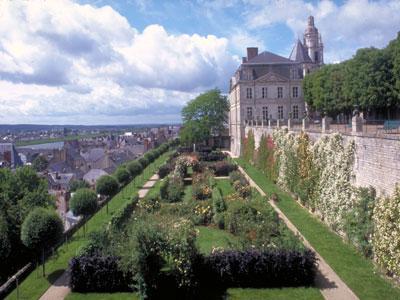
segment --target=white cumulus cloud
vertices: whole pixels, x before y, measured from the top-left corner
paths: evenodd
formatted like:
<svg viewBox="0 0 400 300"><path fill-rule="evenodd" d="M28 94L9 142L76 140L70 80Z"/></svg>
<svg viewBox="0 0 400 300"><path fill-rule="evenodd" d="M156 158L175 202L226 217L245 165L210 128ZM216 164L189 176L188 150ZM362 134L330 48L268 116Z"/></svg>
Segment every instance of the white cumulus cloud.
<svg viewBox="0 0 400 300"><path fill-rule="evenodd" d="M183 104L205 89L216 87L226 90L229 77L237 66L238 58L228 52L228 39L210 35L205 36L181 34L170 34L161 25L151 25L140 31L133 27L126 19L109 6L97 7L90 5L83 5L67 0L50 1L40 0L28 1L0 1L0 116L4 123L41 122L60 123L119 123L179 121L179 111Z"/></svg>

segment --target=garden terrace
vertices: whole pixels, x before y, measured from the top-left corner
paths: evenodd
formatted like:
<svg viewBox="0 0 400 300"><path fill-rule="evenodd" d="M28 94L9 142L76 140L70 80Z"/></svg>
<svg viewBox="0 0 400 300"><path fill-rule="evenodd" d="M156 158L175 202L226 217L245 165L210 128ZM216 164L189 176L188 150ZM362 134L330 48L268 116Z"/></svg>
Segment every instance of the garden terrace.
<svg viewBox="0 0 400 300"><path fill-rule="evenodd" d="M138 176L125 186L122 187L119 192L108 201L108 205L101 208L92 216L86 221L86 235L83 234L83 227L74 233L65 243L60 246L50 258L46 261L46 271L48 275L44 277L38 274L38 269L32 272L19 286L19 297L27 299L38 299L49 287L58 278L62 275L67 268L69 260L84 247L87 245L93 232L97 231L101 228L105 228L110 221L125 207L134 200L139 189L154 173L172 154L172 152L162 153L168 150L168 146L161 146L157 149L164 149L154 156L154 161L143 168L142 175ZM10 299L15 299L17 296L15 289L8 297Z"/></svg>
<svg viewBox="0 0 400 300"><path fill-rule="evenodd" d="M139 200L133 213L122 229L110 235L107 231L98 233L92 240L89 247L80 253L73 263L72 276L78 276L81 287L73 286L74 293L68 299L77 299L86 292L90 292L87 296L94 296L93 292L115 292L109 296L120 295L122 299L137 292L141 297L159 298L205 298L226 295L235 299L260 297L258 295L299 295L305 299L323 299L318 291L312 287L315 273L315 257L287 228L264 198L256 191L250 189L245 179L237 172L230 172L230 179L216 179L209 166L200 166L196 155L181 155L169 161L171 172L151 188L149 192L144 198ZM116 273L109 274L108 278L117 278L112 282L122 282L128 275L131 281L132 294L124 293L124 288L108 290L100 278L96 278L93 274L106 274L107 270L103 268L82 276L84 266L91 257L95 259L117 261L120 268ZM185 184L183 180L190 172L193 180ZM85 288L85 276L87 281L92 283L89 288ZM253 287L253 290L242 290L237 287ZM234 169L224 157L222 161ZM97 290L93 290L94 283L98 283Z"/></svg>

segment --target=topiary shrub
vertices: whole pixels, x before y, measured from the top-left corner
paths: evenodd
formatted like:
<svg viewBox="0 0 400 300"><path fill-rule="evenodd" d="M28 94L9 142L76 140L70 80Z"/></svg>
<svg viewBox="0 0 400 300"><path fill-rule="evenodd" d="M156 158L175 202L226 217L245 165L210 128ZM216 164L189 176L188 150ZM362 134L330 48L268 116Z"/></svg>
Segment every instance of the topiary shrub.
<svg viewBox="0 0 400 300"><path fill-rule="evenodd" d="M118 167L114 174L114 175L121 186L124 186L130 182L131 178L131 176L127 169L125 167L119 166L121 167Z"/></svg>
<svg viewBox="0 0 400 300"><path fill-rule="evenodd" d="M143 170L144 169L149 165L149 160L145 157L144 156L140 158L139 157L138 161L142 166Z"/></svg>
<svg viewBox="0 0 400 300"><path fill-rule="evenodd" d="M45 276L45 249L55 245L60 241L63 235L64 229L62 221L55 211L52 211L48 209L38 207L28 214L21 227L21 241L25 246L38 252L42 251L43 276Z"/></svg>
<svg viewBox="0 0 400 300"><path fill-rule="evenodd" d="M212 201L213 219L213 223L217 225L221 230L225 227L225 220L224 213L227 207L225 202L222 196L220 189L216 187L214 187L212 193Z"/></svg>
<svg viewBox="0 0 400 300"><path fill-rule="evenodd" d="M133 178L137 177L142 172L143 168L141 164L138 161L134 160L136 161L132 161L127 164L127 169L131 176Z"/></svg>
<svg viewBox="0 0 400 300"><path fill-rule="evenodd" d="M96 183L96 192L104 196L111 197L118 193L119 190L119 186L117 180L112 176L108 175L104 175L99 178Z"/></svg>

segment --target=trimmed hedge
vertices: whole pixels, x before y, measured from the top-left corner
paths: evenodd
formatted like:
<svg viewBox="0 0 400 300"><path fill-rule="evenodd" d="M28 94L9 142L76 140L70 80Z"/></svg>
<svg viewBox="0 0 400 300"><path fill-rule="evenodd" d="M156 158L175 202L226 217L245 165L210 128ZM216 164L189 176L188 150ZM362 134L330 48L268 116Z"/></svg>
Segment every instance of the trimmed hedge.
<svg viewBox="0 0 400 300"><path fill-rule="evenodd" d="M71 277L70 280L70 286L73 292L108 292L108 293L129 291L132 290L128 287L132 285L132 274L125 274L118 266L119 258L112 256L80 256L72 259L69 264Z"/></svg>
<svg viewBox="0 0 400 300"><path fill-rule="evenodd" d="M230 173L237 170L238 168L236 164L234 164L224 161L219 161L209 166L214 172L215 176L229 176Z"/></svg>
<svg viewBox="0 0 400 300"><path fill-rule="evenodd" d="M255 288L276 287L286 287L309 286L313 285L316 271L316 260L315 253L310 250L303 251L305 252L278 250L274 252L244 251L230 251L216 252L205 258L203 271L210 282L218 286L229 287L251 287Z"/></svg>
<svg viewBox="0 0 400 300"><path fill-rule="evenodd" d="M204 161L220 161L224 160L227 156L227 155L219 151L214 151L210 152L198 152L199 160Z"/></svg>

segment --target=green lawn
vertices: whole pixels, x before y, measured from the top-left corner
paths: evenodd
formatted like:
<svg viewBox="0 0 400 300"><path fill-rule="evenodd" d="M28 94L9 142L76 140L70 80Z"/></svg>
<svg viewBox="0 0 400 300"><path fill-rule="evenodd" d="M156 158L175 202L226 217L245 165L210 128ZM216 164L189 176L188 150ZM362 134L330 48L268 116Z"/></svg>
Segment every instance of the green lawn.
<svg viewBox="0 0 400 300"><path fill-rule="evenodd" d="M193 196L192 195L192 185L187 185L186 187L185 185L183 200L184 202L188 202L191 201Z"/></svg>
<svg viewBox="0 0 400 300"><path fill-rule="evenodd" d="M365 258L360 254L356 250L352 245L346 243L337 235L330 230L327 226L317 219L304 209L286 193L282 192L279 188L267 179L262 173L252 166L240 159L235 160L245 169L247 173L267 194L276 193L279 198L277 205L282 211L300 231L316 250L346 283L360 299L400 299L400 289L395 287L387 280L382 277L376 269L371 260Z"/></svg>
<svg viewBox="0 0 400 300"><path fill-rule="evenodd" d="M88 294L82 293L71 293L64 299L69 300L89 300L93 299L100 300L136 300L140 299L137 293L86 293Z"/></svg>
<svg viewBox="0 0 400 300"><path fill-rule="evenodd" d="M278 289L280 288L262 289L250 289L234 288L230 288L227 292L227 299L234 300L245 300L249 299L254 300L262 300L266 299L281 300L317 300L324 299L322 295L317 288L286 288Z"/></svg>
<svg viewBox="0 0 400 300"><path fill-rule="evenodd" d="M205 254L209 254L212 250L212 249L217 247L228 248L231 246L229 245L235 246L237 242L237 238L230 233L224 230L221 230L217 228L202 226L195 227L199 230L199 233L197 239L198 246L201 253Z"/></svg>
<svg viewBox="0 0 400 300"><path fill-rule="evenodd" d="M86 237L83 237L83 228L77 231L69 241L58 249L55 255L48 259L46 263L46 277L42 277L36 269L21 283L19 288L20 298L27 299L38 299L61 274L67 268L69 260L79 251L79 249L87 243L87 237L89 232L98 230L106 226L114 213L124 206L124 204L131 200L134 195L138 192L138 187L141 187L154 173L156 169L166 161L172 152L167 152L146 168L145 176L139 176L135 181L130 183L124 188L110 201L108 206L109 214L107 215L105 206L101 209L87 222ZM17 299L16 289L6 298L11 299Z"/></svg>
<svg viewBox="0 0 400 300"><path fill-rule="evenodd" d="M231 184L229 179L217 179L216 182L217 186L219 187L221 191L223 196L226 196L231 194L235 192Z"/></svg>

